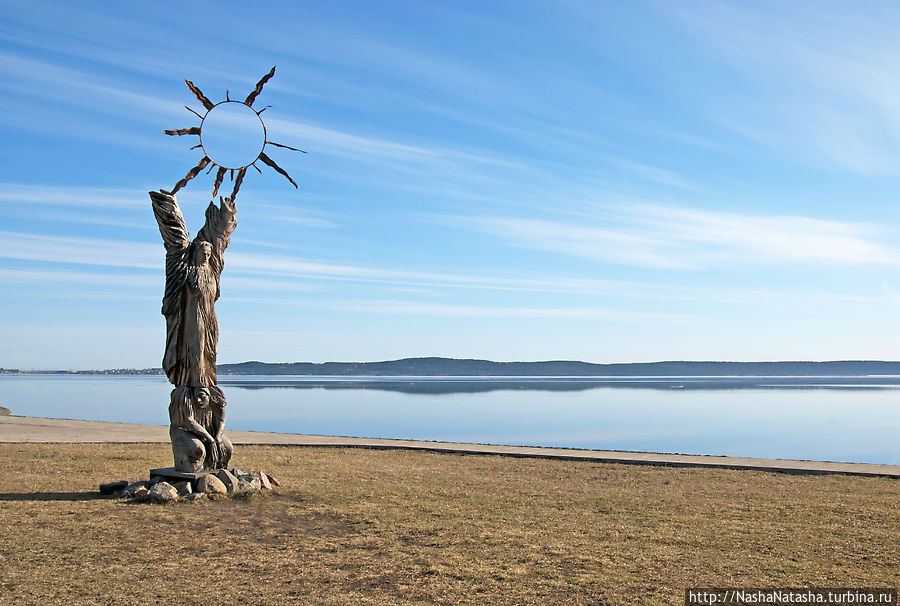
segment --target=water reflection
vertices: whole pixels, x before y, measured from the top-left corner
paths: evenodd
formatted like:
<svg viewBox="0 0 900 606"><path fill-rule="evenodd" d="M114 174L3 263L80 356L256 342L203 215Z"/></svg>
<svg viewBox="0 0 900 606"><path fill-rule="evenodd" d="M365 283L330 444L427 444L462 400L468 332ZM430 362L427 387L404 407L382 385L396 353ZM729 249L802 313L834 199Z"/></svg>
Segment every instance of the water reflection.
<svg viewBox="0 0 900 606"><path fill-rule="evenodd" d="M581 448L900 464L900 448L895 437L900 433L900 377L706 378L619 378L604 380L560 378L260 377L220 377L228 399L228 429L243 430ZM0 376L0 403L16 415L157 424L166 425L170 386L162 376Z"/></svg>
<svg viewBox="0 0 900 606"><path fill-rule="evenodd" d="M305 377L232 377L220 378L220 385L253 390L281 388L287 389L376 390L413 394L434 395L526 390L557 392L577 392L603 388L618 389L696 390L780 389L842 389L847 390L900 389L900 377L638 377L596 378L570 377L456 377L452 378L440 377L391 378L377 377Z"/></svg>

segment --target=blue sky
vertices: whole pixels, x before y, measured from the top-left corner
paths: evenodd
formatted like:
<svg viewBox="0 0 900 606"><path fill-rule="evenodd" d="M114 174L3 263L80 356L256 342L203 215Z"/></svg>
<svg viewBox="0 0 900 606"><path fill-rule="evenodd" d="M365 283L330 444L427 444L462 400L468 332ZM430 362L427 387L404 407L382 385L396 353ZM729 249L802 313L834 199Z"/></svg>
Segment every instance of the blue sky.
<svg viewBox="0 0 900 606"><path fill-rule="evenodd" d="M182 82L190 78L214 101L243 97L273 64L279 68L258 99L271 139L309 151L266 150L301 184L298 192L272 170L249 173L238 198L238 226L227 254L219 303L219 362L373 360L430 355L516 360L577 359L598 362L667 360L899 359L900 344L900 42L900 9L893 3L771 2L305 2L5 3L0 10L0 281L0 366L26 368L157 367L165 340L161 305L164 253L146 191L170 187L201 158L192 137L168 138L159 131L199 124L184 106L202 109ZM213 177L203 175L178 195L190 232L200 229Z"/></svg>

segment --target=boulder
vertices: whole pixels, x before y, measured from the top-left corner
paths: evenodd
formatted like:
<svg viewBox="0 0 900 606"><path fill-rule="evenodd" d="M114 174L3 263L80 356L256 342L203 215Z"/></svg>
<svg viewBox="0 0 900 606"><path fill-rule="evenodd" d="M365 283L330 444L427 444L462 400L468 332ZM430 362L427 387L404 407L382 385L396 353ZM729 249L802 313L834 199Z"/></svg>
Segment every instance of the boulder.
<svg viewBox="0 0 900 606"><path fill-rule="evenodd" d="M214 474L225 486L228 493L233 493L240 488L240 481L231 473L225 469L219 469L214 472Z"/></svg>
<svg viewBox="0 0 900 606"><path fill-rule="evenodd" d="M231 467L226 469L233 475L237 477L244 475L251 475L250 471L235 467Z"/></svg>
<svg viewBox="0 0 900 606"><path fill-rule="evenodd" d="M124 480L120 481L112 482L110 483L100 484L99 489L100 495L110 495L116 492L120 491L124 489L128 486L128 482Z"/></svg>
<svg viewBox="0 0 900 606"><path fill-rule="evenodd" d="M3 406L0 406L0 416L11 416L11 410Z"/></svg>
<svg viewBox="0 0 900 606"><path fill-rule="evenodd" d="M242 475L238 477L240 490L248 491L259 490L261 487L261 483L257 475L249 474L247 475Z"/></svg>
<svg viewBox="0 0 900 606"><path fill-rule="evenodd" d="M192 502L206 498L206 494L199 492L193 492L185 497L186 500Z"/></svg>
<svg viewBox="0 0 900 606"><path fill-rule="evenodd" d="M180 496L185 496L189 495L193 492L190 481L183 481L175 484L174 485Z"/></svg>
<svg viewBox="0 0 900 606"><path fill-rule="evenodd" d="M153 485L150 489L150 493L153 499L158 502L169 502L177 500L179 495L177 489L172 485L165 481L161 481Z"/></svg>
<svg viewBox="0 0 900 606"><path fill-rule="evenodd" d="M132 497L135 501L140 502L144 502L148 501L152 498L151 493L149 489L145 487L140 487L132 493Z"/></svg>
<svg viewBox="0 0 900 606"><path fill-rule="evenodd" d="M258 476L261 488L267 490L272 490L272 485L267 474L262 471L258 472Z"/></svg>
<svg viewBox="0 0 900 606"><path fill-rule="evenodd" d="M132 497L138 490L147 488L147 481L138 481L127 485L122 491L122 495L126 497Z"/></svg>
<svg viewBox="0 0 900 606"><path fill-rule="evenodd" d="M196 493L227 493L227 489L224 483L217 477L211 474L207 474L195 481Z"/></svg>
<svg viewBox="0 0 900 606"><path fill-rule="evenodd" d="M265 474L267 477L272 486L276 486L277 487L281 486L281 483L275 477L270 474Z"/></svg>

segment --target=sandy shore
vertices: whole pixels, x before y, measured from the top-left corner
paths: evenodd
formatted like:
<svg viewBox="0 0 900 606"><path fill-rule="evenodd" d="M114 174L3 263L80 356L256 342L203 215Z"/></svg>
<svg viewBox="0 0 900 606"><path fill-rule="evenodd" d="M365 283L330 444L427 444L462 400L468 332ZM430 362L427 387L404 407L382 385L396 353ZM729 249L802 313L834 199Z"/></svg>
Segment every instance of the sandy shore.
<svg viewBox="0 0 900 606"><path fill-rule="evenodd" d="M682 467L700 467L746 469L803 474L844 474L866 476L886 476L900 478L900 465L889 465L733 457L590 450L559 448L508 446L405 440L344 437L228 430L228 436L234 444L280 445L413 450L452 453L574 460ZM168 426L163 426L10 416L1 416L0 421L0 442L57 443L165 443L169 441Z"/></svg>

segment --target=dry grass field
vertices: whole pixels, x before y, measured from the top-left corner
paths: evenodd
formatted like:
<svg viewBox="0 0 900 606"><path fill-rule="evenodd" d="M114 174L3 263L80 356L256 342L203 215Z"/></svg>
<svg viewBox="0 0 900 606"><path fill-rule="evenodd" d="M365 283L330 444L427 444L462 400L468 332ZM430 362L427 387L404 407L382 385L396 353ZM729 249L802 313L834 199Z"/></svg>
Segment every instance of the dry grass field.
<svg viewBox="0 0 900 606"><path fill-rule="evenodd" d="M130 503L96 494L101 481L145 479L148 469L170 463L168 445L62 445L0 444L0 604L114 604L123 603L236 604L681 604L688 586L896 586L900 580L900 483L890 479L835 476L796 476L750 471L685 469L392 451L290 447L239 447L233 462L240 467L266 470L284 484L275 494L252 500L229 499L164 505Z"/></svg>

